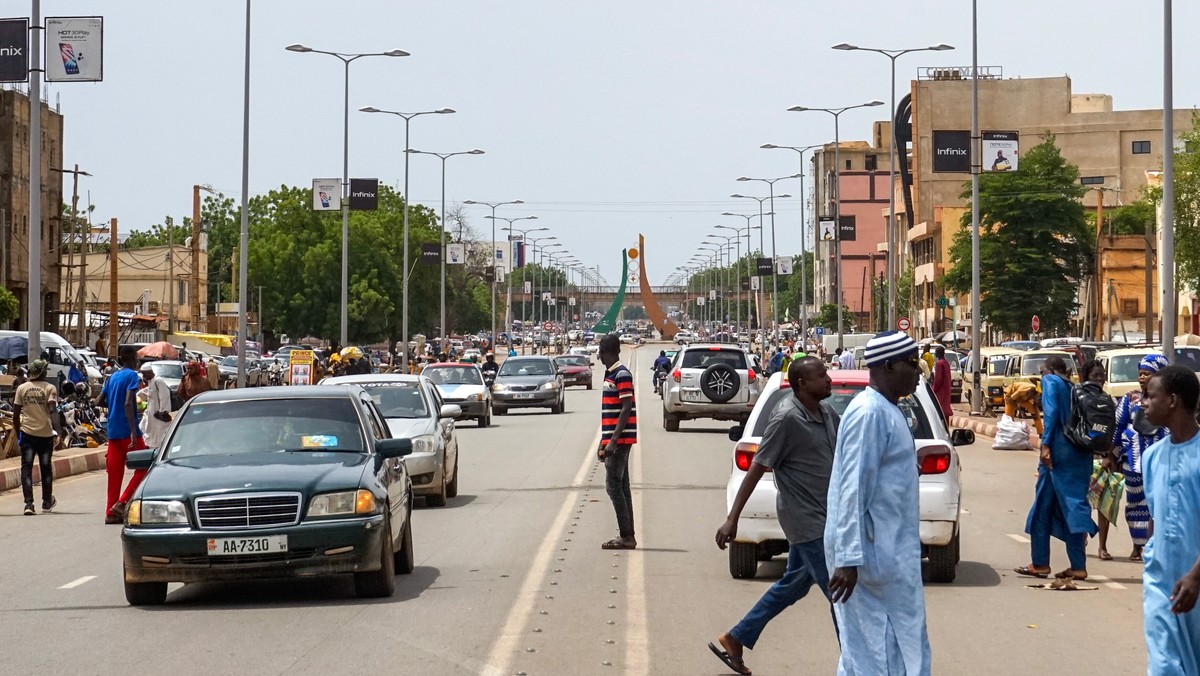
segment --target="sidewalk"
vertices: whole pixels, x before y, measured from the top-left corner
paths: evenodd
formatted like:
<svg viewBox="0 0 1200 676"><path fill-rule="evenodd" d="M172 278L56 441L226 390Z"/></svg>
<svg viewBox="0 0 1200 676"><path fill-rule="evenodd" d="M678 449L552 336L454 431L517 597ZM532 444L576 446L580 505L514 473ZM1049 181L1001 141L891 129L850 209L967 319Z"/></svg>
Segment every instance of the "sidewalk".
<svg viewBox="0 0 1200 676"><path fill-rule="evenodd" d="M995 438L996 433L996 423L999 419L998 417L976 416L970 414L969 406L965 404L958 404L951 406L954 413L950 419L951 428L961 428L970 429L979 435ZM1040 438L1030 423L1030 447L1035 450L1040 448Z"/></svg>
<svg viewBox="0 0 1200 676"><path fill-rule="evenodd" d="M52 458L54 478L57 479L93 471L105 469L106 445L95 448L73 448L54 452ZM20 489L20 456L0 460L0 492ZM40 469L36 459L33 466L33 482L36 492L40 491Z"/></svg>

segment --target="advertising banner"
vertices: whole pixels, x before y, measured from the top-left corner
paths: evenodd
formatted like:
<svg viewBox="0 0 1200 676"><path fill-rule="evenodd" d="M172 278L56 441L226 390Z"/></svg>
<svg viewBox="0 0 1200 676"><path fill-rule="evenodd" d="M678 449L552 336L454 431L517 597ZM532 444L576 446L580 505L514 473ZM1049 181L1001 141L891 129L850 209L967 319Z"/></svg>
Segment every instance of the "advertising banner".
<svg viewBox="0 0 1200 676"><path fill-rule="evenodd" d="M751 276L750 279L750 290L757 291L761 289L761 277L757 276Z"/></svg>
<svg viewBox="0 0 1200 676"><path fill-rule="evenodd" d="M740 280L740 287L742 291L747 291L751 290L751 277L742 277Z"/></svg>
<svg viewBox="0 0 1200 676"><path fill-rule="evenodd" d="M440 245L436 243L426 243L421 245L421 261L426 264L437 265L441 263L440 249Z"/></svg>
<svg viewBox="0 0 1200 676"><path fill-rule="evenodd" d="M932 168L934 172L964 173L970 173L970 132L958 130L933 130L933 157Z"/></svg>
<svg viewBox="0 0 1200 676"><path fill-rule="evenodd" d="M350 193L349 208L352 210L376 210L378 206L378 179L352 179L350 181Z"/></svg>
<svg viewBox="0 0 1200 676"><path fill-rule="evenodd" d="M840 226L838 236L841 241L856 241L856 216L852 215L842 215L839 219Z"/></svg>
<svg viewBox="0 0 1200 676"><path fill-rule="evenodd" d="M312 384L312 366L314 358L314 351L306 350L294 350L289 353L290 381L292 385L308 385Z"/></svg>
<svg viewBox="0 0 1200 676"><path fill-rule="evenodd" d="M525 281L523 285L523 289L525 294L532 294L532 281Z"/></svg>
<svg viewBox="0 0 1200 676"><path fill-rule="evenodd" d="M773 262L771 258L756 258L756 268L759 275L767 275L772 274L774 267Z"/></svg>
<svg viewBox="0 0 1200 676"><path fill-rule="evenodd" d="M313 203L312 207L314 211L333 211L340 210L341 179L318 178L313 180Z"/></svg>
<svg viewBox="0 0 1200 676"><path fill-rule="evenodd" d="M831 242L836 241L836 235L835 220L831 217L823 217L819 220L818 229L818 236L820 241L826 241Z"/></svg>
<svg viewBox="0 0 1200 676"><path fill-rule="evenodd" d="M0 82L27 82L29 71L29 34L28 19L0 19Z"/></svg>
<svg viewBox="0 0 1200 676"><path fill-rule="evenodd" d="M706 299L703 297L698 297L696 300L698 306L704 307L706 303Z"/></svg>
<svg viewBox="0 0 1200 676"><path fill-rule="evenodd" d="M558 300L554 298L550 298L548 301L548 305L551 306L556 306Z"/></svg>
<svg viewBox="0 0 1200 676"><path fill-rule="evenodd" d="M999 172L1018 171L1019 135L1016 131L992 132L984 131L982 135L982 171Z"/></svg>
<svg viewBox="0 0 1200 676"><path fill-rule="evenodd" d="M576 298L574 297L569 297L568 300L568 305L571 306L575 306L576 304Z"/></svg>
<svg viewBox="0 0 1200 676"><path fill-rule="evenodd" d="M709 293L709 299L712 300L716 300L717 298L717 291L715 290L710 290Z"/></svg>
<svg viewBox="0 0 1200 676"><path fill-rule="evenodd" d="M103 80L103 17L46 17L45 22L45 81L50 82L97 82Z"/></svg>
<svg viewBox="0 0 1200 676"><path fill-rule="evenodd" d="M465 245L462 243L451 243L447 245L447 263L453 265L465 264Z"/></svg>
<svg viewBox="0 0 1200 676"><path fill-rule="evenodd" d="M793 258L790 256L785 256L777 259L776 262L776 273L782 275L788 275L792 274L793 268Z"/></svg>
<svg viewBox="0 0 1200 676"><path fill-rule="evenodd" d="M541 297L543 301L549 301L552 297L552 293L550 292L545 291L541 293Z"/></svg>

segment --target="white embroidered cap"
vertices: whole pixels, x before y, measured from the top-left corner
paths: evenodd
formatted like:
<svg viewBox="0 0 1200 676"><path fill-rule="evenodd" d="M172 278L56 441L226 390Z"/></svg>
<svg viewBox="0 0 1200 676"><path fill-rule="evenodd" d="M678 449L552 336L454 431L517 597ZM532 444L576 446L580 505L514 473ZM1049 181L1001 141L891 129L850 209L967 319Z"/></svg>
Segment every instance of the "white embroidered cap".
<svg viewBox="0 0 1200 676"><path fill-rule="evenodd" d="M864 354L865 363L868 367L881 364L885 361L917 356L918 347L915 341L906 334L898 331L887 331L878 334L866 344Z"/></svg>

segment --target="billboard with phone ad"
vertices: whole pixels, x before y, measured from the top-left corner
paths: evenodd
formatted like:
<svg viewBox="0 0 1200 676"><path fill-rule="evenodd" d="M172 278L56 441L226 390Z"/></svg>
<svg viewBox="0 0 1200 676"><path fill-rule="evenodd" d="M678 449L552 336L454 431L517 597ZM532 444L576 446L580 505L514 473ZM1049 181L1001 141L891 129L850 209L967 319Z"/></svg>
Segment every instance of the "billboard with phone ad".
<svg viewBox="0 0 1200 676"><path fill-rule="evenodd" d="M45 78L47 82L98 82L103 80L103 17L48 17L45 21Z"/></svg>

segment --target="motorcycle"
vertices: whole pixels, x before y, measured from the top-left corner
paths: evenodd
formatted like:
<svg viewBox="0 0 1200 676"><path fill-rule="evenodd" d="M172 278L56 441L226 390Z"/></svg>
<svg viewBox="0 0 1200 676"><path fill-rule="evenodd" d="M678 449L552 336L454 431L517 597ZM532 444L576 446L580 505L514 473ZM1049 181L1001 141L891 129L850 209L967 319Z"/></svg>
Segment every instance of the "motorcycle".
<svg viewBox="0 0 1200 676"><path fill-rule="evenodd" d="M667 375L665 369L657 368L654 371L653 381L655 394L662 395L662 387Z"/></svg>
<svg viewBox="0 0 1200 676"><path fill-rule="evenodd" d="M483 380L485 385L489 390L493 386L495 379L496 375L496 371L491 370L487 370L482 372Z"/></svg>

